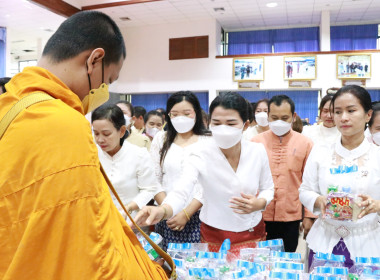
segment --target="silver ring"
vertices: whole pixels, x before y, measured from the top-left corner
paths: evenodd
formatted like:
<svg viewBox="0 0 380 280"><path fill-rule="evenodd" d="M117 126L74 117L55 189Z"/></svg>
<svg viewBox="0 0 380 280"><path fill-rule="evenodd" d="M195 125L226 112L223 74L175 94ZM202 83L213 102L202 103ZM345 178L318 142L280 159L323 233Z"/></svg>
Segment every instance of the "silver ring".
<svg viewBox="0 0 380 280"><path fill-rule="evenodd" d="M176 229L175 230L179 231L177 230L179 230L179 226L178 226L174 228Z"/></svg>

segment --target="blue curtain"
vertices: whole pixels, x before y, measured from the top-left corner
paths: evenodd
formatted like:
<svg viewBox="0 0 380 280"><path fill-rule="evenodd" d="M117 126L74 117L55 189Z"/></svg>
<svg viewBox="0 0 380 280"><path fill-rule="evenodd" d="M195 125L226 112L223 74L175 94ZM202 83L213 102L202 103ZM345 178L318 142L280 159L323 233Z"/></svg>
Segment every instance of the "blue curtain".
<svg viewBox="0 0 380 280"><path fill-rule="evenodd" d="M281 29L273 30L273 37L274 51L275 53L292 52L310 52L319 51L319 27L310 27L308 28L303 28Z"/></svg>
<svg viewBox="0 0 380 280"><path fill-rule="evenodd" d="M160 108L164 108L166 111L166 105L167 101L171 94L155 94L151 93L153 94L132 94L131 97L131 102L133 106L141 106L145 108L147 112ZM208 112L209 103L208 92L196 92L198 93L194 93L197 97L200 103L202 109L206 111L207 114Z"/></svg>
<svg viewBox="0 0 380 280"><path fill-rule="evenodd" d="M275 53L288 52L310 52L319 51L319 27L312 27L308 28L277 29L271 30L250 31L236 32L228 32L228 55L250 54L271 53L273 44Z"/></svg>
<svg viewBox="0 0 380 280"><path fill-rule="evenodd" d="M268 98L268 95L266 91L242 91L238 92L241 96L250 101L251 103L254 102L256 103L258 101L265 98Z"/></svg>
<svg viewBox="0 0 380 280"><path fill-rule="evenodd" d="M292 91L268 91L268 97L271 98L276 95L286 95L292 99L295 104L295 111L300 117L302 119L308 118L311 124L315 123L316 118L318 115L318 97L319 91L315 90L297 90Z"/></svg>
<svg viewBox="0 0 380 280"><path fill-rule="evenodd" d="M370 94L372 102L376 101L380 101L380 89L368 89L368 91Z"/></svg>
<svg viewBox="0 0 380 280"><path fill-rule="evenodd" d="M0 77L4 77L5 76L6 68L6 28L0 27Z"/></svg>
<svg viewBox="0 0 380 280"><path fill-rule="evenodd" d="M249 54L272 53L272 45L271 30L261 30L259 31L254 31L232 32L228 32L228 55Z"/></svg>
<svg viewBox="0 0 380 280"><path fill-rule="evenodd" d="M377 45L378 31L378 24L370 24L366 25L361 25L339 26L330 26L331 47L331 51L357 50L376 49Z"/></svg>

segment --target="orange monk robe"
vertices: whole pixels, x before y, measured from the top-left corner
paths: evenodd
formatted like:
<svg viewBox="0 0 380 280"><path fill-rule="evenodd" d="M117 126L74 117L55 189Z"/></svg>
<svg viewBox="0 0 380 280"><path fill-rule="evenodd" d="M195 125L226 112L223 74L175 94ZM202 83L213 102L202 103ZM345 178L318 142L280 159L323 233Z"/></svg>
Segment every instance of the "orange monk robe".
<svg viewBox="0 0 380 280"><path fill-rule="evenodd" d="M35 104L20 113L8 129L0 141L0 279L14 280L31 279L35 280L60 279L70 280L119 279L168 279L161 267L151 261L134 234L119 213L112 201L107 185L100 171L97 149L93 141L89 124L83 115L83 110L80 99L56 77L48 71L38 67L29 67L12 79L7 85L7 93L0 96L0 120L17 100L33 92L40 91L46 92L57 99Z"/></svg>

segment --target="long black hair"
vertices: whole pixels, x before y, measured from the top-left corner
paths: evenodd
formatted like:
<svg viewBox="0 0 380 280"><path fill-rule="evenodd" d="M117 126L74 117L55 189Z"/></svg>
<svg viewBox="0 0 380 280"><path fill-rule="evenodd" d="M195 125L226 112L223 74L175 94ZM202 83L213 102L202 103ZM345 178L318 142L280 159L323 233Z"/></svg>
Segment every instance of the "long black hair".
<svg viewBox="0 0 380 280"><path fill-rule="evenodd" d="M202 110L198 99L195 94L189 91L181 91L175 93L171 95L167 101L166 112L170 113L170 112L174 105L183 101L187 101L192 105L195 112L195 124L192 130L194 134L199 135L211 135L206 129L203 122L202 117ZM167 131L163 146L160 152L160 161L161 165L162 165L166 155L171 145L174 141L177 135L177 132L171 122L171 120L167 113L166 114L167 126Z"/></svg>
<svg viewBox="0 0 380 280"><path fill-rule="evenodd" d="M118 106L113 104L114 105L104 105L99 107L95 110L93 112L91 118L91 123L92 123L97 120L106 120L110 121L117 130L118 131L120 131L121 127L126 125L126 123L123 112L122 111ZM122 146L124 142L124 141L128 136L129 134L127 130L126 131L124 135L120 140L120 146Z"/></svg>

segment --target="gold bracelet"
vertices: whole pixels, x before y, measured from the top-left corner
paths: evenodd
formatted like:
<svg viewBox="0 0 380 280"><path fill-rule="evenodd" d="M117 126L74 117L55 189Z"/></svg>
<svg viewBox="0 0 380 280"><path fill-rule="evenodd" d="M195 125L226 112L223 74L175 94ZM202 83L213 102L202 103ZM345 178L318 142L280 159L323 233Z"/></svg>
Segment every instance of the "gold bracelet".
<svg viewBox="0 0 380 280"><path fill-rule="evenodd" d="M164 210L164 214L161 220L160 221L160 222L164 220L167 215L167 211L165 207L162 205L161 206Z"/></svg>
<svg viewBox="0 0 380 280"><path fill-rule="evenodd" d="M186 216L188 221L190 221L190 218L186 210L184 208L183 211L184 212Z"/></svg>

